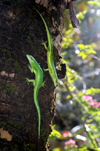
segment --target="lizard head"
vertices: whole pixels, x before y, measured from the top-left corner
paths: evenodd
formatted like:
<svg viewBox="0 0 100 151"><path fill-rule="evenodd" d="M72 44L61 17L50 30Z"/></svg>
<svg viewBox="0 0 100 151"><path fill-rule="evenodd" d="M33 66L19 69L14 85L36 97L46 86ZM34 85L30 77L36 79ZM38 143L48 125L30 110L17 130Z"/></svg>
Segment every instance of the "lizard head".
<svg viewBox="0 0 100 151"><path fill-rule="evenodd" d="M31 65L35 63L37 61L30 55L26 55L27 58L30 64Z"/></svg>
<svg viewBox="0 0 100 151"><path fill-rule="evenodd" d="M35 58L30 55L26 55L27 58L29 62L30 63L29 68L33 74L34 70L33 70L35 63L36 65L36 60L34 59Z"/></svg>

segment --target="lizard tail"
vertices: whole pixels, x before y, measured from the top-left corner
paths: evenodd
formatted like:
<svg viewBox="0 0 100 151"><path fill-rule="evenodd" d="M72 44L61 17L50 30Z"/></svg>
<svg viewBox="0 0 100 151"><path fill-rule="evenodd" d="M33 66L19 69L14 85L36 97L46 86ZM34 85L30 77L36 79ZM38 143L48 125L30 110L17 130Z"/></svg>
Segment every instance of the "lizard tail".
<svg viewBox="0 0 100 151"><path fill-rule="evenodd" d="M40 134L40 130L41 118L40 109L37 97L37 87L35 87L34 90L34 100L35 106L37 110L38 116L38 144L37 151L38 151L39 147Z"/></svg>
<svg viewBox="0 0 100 151"><path fill-rule="evenodd" d="M38 142L37 151L39 150L39 142L40 138L38 138Z"/></svg>

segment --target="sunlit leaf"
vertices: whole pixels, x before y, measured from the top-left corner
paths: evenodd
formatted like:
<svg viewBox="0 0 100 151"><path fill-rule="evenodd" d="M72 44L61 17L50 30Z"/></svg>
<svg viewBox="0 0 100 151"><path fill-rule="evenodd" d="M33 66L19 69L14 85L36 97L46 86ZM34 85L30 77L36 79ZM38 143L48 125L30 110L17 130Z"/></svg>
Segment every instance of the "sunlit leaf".
<svg viewBox="0 0 100 151"><path fill-rule="evenodd" d="M78 46L80 49L81 50L85 48L84 44L78 44Z"/></svg>
<svg viewBox="0 0 100 151"><path fill-rule="evenodd" d="M49 139L52 140L56 137L60 138L59 137L62 135L56 130L55 129L55 125L52 126L52 131L50 135L49 134Z"/></svg>
<svg viewBox="0 0 100 151"><path fill-rule="evenodd" d="M68 94L66 98L68 99L71 98L70 94L69 96Z"/></svg>
<svg viewBox="0 0 100 151"><path fill-rule="evenodd" d="M93 5L94 6L98 6L99 7L100 6L100 2L96 1L89 1L86 3Z"/></svg>
<svg viewBox="0 0 100 151"><path fill-rule="evenodd" d="M93 94L97 93L100 93L100 89L96 88L91 88L87 90L86 93L87 94L95 95Z"/></svg>
<svg viewBox="0 0 100 151"><path fill-rule="evenodd" d="M60 148L55 148L51 151L61 151Z"/></svg>
<svg viewBox="0 0 100 151"><path fill-rule="evenodd" d="M67 38L65 37L63 37L63 41L67 41Z"/></svg>

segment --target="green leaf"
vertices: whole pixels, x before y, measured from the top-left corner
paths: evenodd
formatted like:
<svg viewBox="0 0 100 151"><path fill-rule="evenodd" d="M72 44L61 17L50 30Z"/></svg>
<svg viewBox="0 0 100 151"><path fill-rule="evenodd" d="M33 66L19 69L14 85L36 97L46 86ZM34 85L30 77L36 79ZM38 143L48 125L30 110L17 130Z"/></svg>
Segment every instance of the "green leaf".
<svg viewBox="0 0 100 151"><path fill-rule="evenodd" d="M78 151L87 151L87 147L86 146L82 148L79 148Z"/></svg>
<svg viewBox="0 0 100 151"><path fill-rule="evenodd" d="M90 4L94 6L98 6L99 7L100 6L100 2L94 1L89 1L86 3Z"/></svg>
<svg viewBox="0 0 100 151"><path fill-rule="evenodd" d="M68 99L71 98L70 94L69 96L68 94L66 98Z"/></svg>
<svg viewBox="0 0 100 151"><path fill-rule="evenodd" d="M84 53L82 50L80 53L79 52L77 56L81 56L85 54Z"/></svg>
<svg viewBox="0 0 100 151"><path fill-rule="evenodd" d="M50 135L49 134L49 139L52 140L56 137L58 137L58 139L61 135L58 131L54 129L55 125L52 126L52 131Z"/></svg>
<svg viewBox="0 0 100 151"><path fill-rule="evenodd" d="M100 93L100 89L96 88L91 88L87 90L86 93L87 94L95 95L93 94L97 93Z"/></svg>
<svg viewBox="0 0 100 151"><path fill-rule="evenodd" d="M94 51L91 45L86 45L85 47L87 54L96 54L96 53L95 49Z"/></svg>
<svg viewBox="0 0 100 151"><path fill-rule="evenodd" d="M67 38L65 37L63 37L63 41L67 41Z"/></svg>
<svg viewBox="0 0 100 151"><path fill-rule="evenodd" d="M79 50L83 50L85 48L84 44L78 44L78 47L81 49Z"/></svg>
<svg viewBox="0 0 100 151"><path fill-rule="evenodd" d="M81 59L85 59L87 56L87 54L85 52L81 51L77 56L81 56L83 58Z"/></svg>
<svg viewBox="0 0 100 151"><path fill-rule="evenodd" d="M51 151L61 151L60 148L55 148Z"/></svg>

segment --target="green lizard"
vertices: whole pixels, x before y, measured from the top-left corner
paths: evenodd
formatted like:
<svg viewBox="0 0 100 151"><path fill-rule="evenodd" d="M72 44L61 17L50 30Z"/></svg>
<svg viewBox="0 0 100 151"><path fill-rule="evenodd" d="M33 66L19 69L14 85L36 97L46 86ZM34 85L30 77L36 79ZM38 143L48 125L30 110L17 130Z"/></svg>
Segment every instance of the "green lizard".
<svg viewBox="0 0 100 151"><path fill-rule="evenodd" d="M54 83L55 87L58 86L58 79L55 68L54 64L53 55L53 44L49 31L46 23L44 19L40 13L39 13L37 9L35 9L38 13L42 19L45 26L46 31L47 35L48 43L48 48L44 42L43 44L44 46L47 51L47 59L48 69L45 70L49 70L49 73Z"/></svg>
<svg viewBox="0 0 100 151"><path fill-rule="evenodd" d="M29 68L32 73L34 72L35 74L35 80L33 79L28 79L27 77L27 81L30 82L32 82L34 87L34 94L33 92L34 101L38 114L38 148L39 146L40 132L41 119L40 108L38 102L38 97L37 99L39 89L43 86L44 86L43 79L43 72L40 66L34 58L30 55L26 55L27 58L30 64Z"/></svg>

